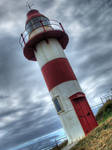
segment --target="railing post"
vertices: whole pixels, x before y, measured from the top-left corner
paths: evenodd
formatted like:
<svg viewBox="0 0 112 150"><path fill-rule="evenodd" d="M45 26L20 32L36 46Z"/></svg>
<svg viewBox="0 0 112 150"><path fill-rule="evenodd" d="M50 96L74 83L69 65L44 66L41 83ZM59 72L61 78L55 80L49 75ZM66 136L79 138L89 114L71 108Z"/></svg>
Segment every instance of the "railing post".
<svg viewBox="0 0 112 150"><path fill-rule="evenodd" d="M55 138L56 149L59 150L59 147L57 142Z"/></svg>
<svg viewBox="0 0 112 150"><path fill-rule="evenodd" d="M101 96L100 99L103 105L104 105L104 102Z"/></svg>
<svg viewBox="0 0 112 150"><path fill-rule="evenodd" d="M45 28L41 20L40 22L43 28L44 32L46 32Z"/></svg>
<svg viewBox="0 0 112 150"><path fill-rule="evenodd" d="M24 46L26 44L25 41L23 34L21 34L22 39L24 43Z"/></svg>
<svg viewBox="0 0 112 150"><path fill-rule="evenodd" d="M63 31L64 33L65 31L61 23L59 23Z"/></svg>

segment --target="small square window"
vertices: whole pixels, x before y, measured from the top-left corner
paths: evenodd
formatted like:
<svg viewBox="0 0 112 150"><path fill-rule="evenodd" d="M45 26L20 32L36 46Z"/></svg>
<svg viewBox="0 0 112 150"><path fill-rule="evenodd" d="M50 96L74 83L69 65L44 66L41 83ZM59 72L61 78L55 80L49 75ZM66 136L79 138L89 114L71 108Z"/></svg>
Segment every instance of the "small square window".
<svg viewBox="0 0 112 150"><path fill-rule="evenodd" d="M62 104L61 103L59 99L59 97L55 97L53 100L55 107L58 113L62 112L63 110Z"/></svg>

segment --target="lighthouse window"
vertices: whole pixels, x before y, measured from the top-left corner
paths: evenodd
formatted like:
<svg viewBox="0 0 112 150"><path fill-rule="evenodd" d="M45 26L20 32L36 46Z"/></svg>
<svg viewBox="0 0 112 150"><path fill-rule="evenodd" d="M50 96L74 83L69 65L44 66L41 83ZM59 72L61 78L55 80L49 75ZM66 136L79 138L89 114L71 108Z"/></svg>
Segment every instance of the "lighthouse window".
<svg viewBox="0 0 112 150"><path fill-rule="evenodd" d="M37 28L41 27L43 23L43 25L50 25L49 19L45 17L37 17L33 18L27 23L25 28L28 33L30 33ZM42 24L41 23L42 20Z"/></svg>
<svg viewBox="0 0 112 150"><path fill-rule="evenodd" d="M59 99L57 96L55 99L54 97L54 101L53 99L55 106L55 107L58 113L61 112L62 112L62 108L60 104Z"/></svg>

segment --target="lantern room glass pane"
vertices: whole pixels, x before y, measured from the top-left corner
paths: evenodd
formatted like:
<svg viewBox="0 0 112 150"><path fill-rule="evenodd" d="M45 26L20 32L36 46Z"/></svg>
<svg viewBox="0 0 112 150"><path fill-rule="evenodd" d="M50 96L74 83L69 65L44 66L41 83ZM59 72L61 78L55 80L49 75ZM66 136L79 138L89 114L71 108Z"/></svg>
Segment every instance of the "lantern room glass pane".
<svg viewBox="0 0 112 150"><path fill-rule="evenodd" d="M34 30L42 26L43 23L44 26L49 25L50 25L50 22L48 18L44 17L40 16L42 17L36 17L31 19L26 25L25 30L29 33L30 33ZM41 20L42 24L40 22Z"/></svg>

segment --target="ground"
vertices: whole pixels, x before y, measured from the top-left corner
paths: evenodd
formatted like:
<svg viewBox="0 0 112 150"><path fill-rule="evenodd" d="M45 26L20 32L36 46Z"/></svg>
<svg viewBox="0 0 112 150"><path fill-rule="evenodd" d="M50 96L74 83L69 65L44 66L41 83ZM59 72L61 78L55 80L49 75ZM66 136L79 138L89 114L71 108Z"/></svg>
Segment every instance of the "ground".
<svg viewBox="0 0 112 150"><path fill-rule="evenodd" d="M69 149L66 150L112 150L112 100L109 100L101 107L96 116L96 119L99 124L99 126L89 133L86 137L79 141L76 145ZM66 142L64 143L60 146L58 147L56 147L52 150L60 150L68 143Z"/></svg>
<svg viewBox="0 0 112 150"><path fill-rule="evenodd" d="M102 123L95 129L84 138L80 141L72 148L69 150L112 150L112 117L109 118L109 119Z"/></svg>

